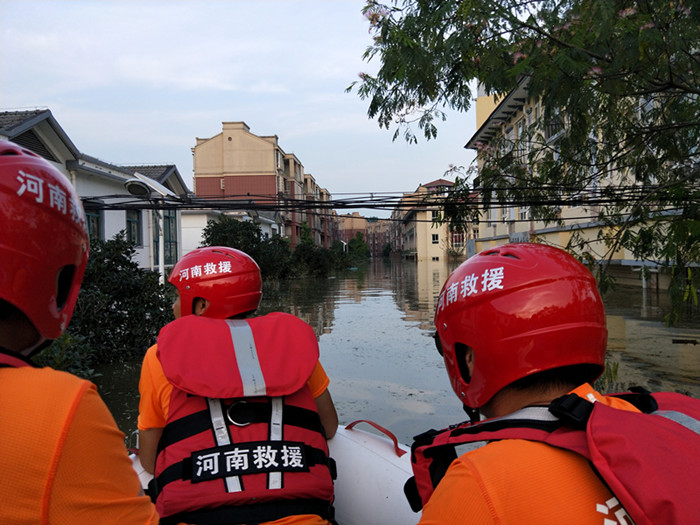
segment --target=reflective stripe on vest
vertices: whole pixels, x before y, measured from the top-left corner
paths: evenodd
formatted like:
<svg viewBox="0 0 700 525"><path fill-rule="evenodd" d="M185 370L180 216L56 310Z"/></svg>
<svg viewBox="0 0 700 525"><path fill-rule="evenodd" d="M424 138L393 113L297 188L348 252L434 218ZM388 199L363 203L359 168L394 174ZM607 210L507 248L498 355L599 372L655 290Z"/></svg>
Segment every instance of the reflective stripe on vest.
<svg viewBox="0 0 700 525"><path fill-rule="evenodd" d="M226 320L229 327L236 357L239 367L239 371L244 390L244 397L266 396L266 387L255 344L251 326L244 320Z"/></svg>
<svg viewBox="0 0 700 525"><path fill-rule="evenodd" d="M231 439L223 412L222 401L208 398L207 399L212 426L214 433L217 445L222 446L231 444ZM230 476L225 478L226 488L226 492L240 492L242 488L239 476Z"/></svg>
<svg viewBox="0 0 700 525"><path fill-rule="evenodd" d="M683 426L696 433L696 434L700 434L700 421L680 412L674 411L658 411L654 413L654 414L671 420Z"/></svg>

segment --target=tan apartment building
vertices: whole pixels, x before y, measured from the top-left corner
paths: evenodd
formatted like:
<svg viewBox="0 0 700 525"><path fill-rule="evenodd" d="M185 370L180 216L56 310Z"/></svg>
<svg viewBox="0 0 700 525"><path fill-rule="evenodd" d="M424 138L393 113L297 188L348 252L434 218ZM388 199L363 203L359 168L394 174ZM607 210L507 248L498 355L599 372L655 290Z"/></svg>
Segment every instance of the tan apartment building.
<svg viewBox="0 0 700 525"><path fill-rule="evenodd" d="M346 245L352 239L356 237L357 233L361 233L366 243L367 237L367 226L368 222L366 218L357 212L351 212L353 213L339 215L337 216L338 224L338 239Z"/></svg>
<svg viewBox="0 0 700 525"><path fill-rule="evenodd" d="M331 242L330 238L324 238L324 231L332 232L328 225L322 223L319 210L313 207L313 203L331 199L329 193L318 186L311 175L305 174L303 163L292 153L287 153L280 147L278 136L259 136L252 133L246 122L222 122L222 133L209 138L197 138L193 149L194 179L194 189L197 197L217 199L249 201L252 208L258 208L258 213L270 215L281 225L281 235L290 239L293 248L300 240L302 223L307 222L311 228L315 242L320 245Z"/></svg>
<svg viewBox="0 0 700 525"><path fill-rule="evenodd" d="M456 257L464 257L467 252L467 242L471 233L453 233L449 231L447 223L440 224L439 220L443 212L441 202L452 187L454 183L443 178L426 184L422 184L412 193L404 194L399 205L392 213L391 219L393 223L390 239L394 253L400 253L403 258L433 261L444 260L451 256Z"/></svg>
<svg viewBox="0 0 700 525"><path fill-rule="evenodd" d="M305 211L307 217L303 219L309 226L311 231L311 235L316 245L326 248L330 248L334 239L334 232L338 229L333 227L335 216L334 212L330 207L331 196L329 192L318 185L313 176L309 174L304 174L304 193L307 204Z"/></svg>
<svg viewBox="0 0 700 525"><path fill-rule="evenodd" d="M328 190L321 188L319 192L321 208L320 211L320 229L321 243L320 245L326 248L331 248L334 241L338 239L338 225L337 212L330 207L331 205L332 197Z"/></svg>
<svg viewBox="0 0 700 525"><path fill-rule="evenodd" d="M575 205L560 205L558 211L564 225L547 224L533 219L528 206L496 203L494 198L491 206L483 210L476 243L477 251L509 242L526 242L534 239L564 248L574 232L589 243L588 248L593 257L598 259L604 256L606 249L602 242L596 239L601 224L596 218L599 210L596 205L583 202ZM527 130L534 124L545 141L554 148L565 123L564 115L557 125L543 124L543 109L540 101L528 97L527 80L522 80L516 88L500 99L486 95L480 88L476 102L477 130L464 147L477 151L478 169L483 165L485 146L498 143L501 155L510 155L513 162L527 162L529 147L527 140L519 143L518 139L526 137ZM622 249L613 254L613 262L622 266L641 266L640 262L636 260L631 252ZM592 194L596 192L599 186L614 183L610 178L592 177L588 190ZM537 170L536 164L530 168Z"/></svg>
<svg viewBox="0 0 700 525"><path fill-rule="evenodd" d="M390 239L391 221L384 219L372 218L368 218L367 226L366 239L372 257L382 257L384 254L384 249L387 244L390 244Z"/></svg>

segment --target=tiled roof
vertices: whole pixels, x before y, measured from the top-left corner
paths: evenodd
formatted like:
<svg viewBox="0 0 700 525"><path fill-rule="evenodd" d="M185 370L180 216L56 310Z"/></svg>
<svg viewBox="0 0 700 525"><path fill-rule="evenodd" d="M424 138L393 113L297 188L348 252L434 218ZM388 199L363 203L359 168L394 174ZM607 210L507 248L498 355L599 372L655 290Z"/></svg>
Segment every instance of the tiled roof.
<svg viewBox="0 0 700 525"><path fill-rule="evenodd" d="M42 109L37 109L35 110L11 111L6 111L0 112L0 130L9 131L23 123L34 118L48 110Z"/></svg>
<svg viewBox="0 0 700 525"><path fill-rule="evenodd" d="M174 167L174 165L167 165L136 165L122 166L122 167L131 171L139 173L157 181L159 181L164 177L166 173L170 172Z"/></svg>

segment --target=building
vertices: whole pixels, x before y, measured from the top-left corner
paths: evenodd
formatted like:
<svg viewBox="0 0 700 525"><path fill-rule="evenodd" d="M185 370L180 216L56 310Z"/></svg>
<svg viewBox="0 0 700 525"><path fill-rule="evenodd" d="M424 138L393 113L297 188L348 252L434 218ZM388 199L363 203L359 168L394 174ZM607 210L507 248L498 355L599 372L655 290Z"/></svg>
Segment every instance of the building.
<svg viewBox="0 0 700 525"><path fill-rule="evenodd" d="M194 161L194 181L195 193L198 198L243 201L250 204L250 209L280 225L280 235L289 238L293 249L299 241L304 223L308 224L315 242L318 246L329 246L332 242L332 228L328 221L332 215L325 211L321 203L332 200L330 194L319 186L311 175L305 173L303 163L292 153L287 153L280 147L278 136L259 136L252 133L246 122L223 122L221 133L209 138L197 138L193 149Z"/></svg>
<svg viewBox="0 0 700 525"><path fill-rule="evenodd" d="M372 217L367 219L366 241L369 247L371 256L374 257L382 257L384 254L385 247L390 244L391 221L384 219L380 219Z"/></svg>
<svg viewBox="0 0 700 525"><path fill-rule="evenodd" d="M12 141L36 153L50 162L69 178L82 200L87 216L89 232L92 237L104 240L112 238L123 230L127 239L135 243L136 248L134 259L142 268L159 269L159 247L158 222L162 215L163 221L165 267L172 265L182 253L179 235L180 227L180 213L178 209L165 209L158 211L146 209L153 206L142 199L135 199L127 190L125 184L139 174L155 186L165 188L177 196L185 196L189 192L175 165L147 166L117 166L83 153L75 145L47 108L21 111L0 111L0 139ZM153 202L160 201L159 197L153 194Z"/></svg>
<svg viewBox="0 0 700 525"><path fill-rule="evenodd" d="M399 205L392 213L391 219L393 223L388 237L394 253L398 253L404 258L420 260L440 261L452 257L464 257L467 249L467 242L472 232L451 232L448 225L440 222L443 212L443 201L454 184L444 179L439 179L426 184L422 184L412 193L404 194Z"/></svg>
<svg viewBox="0 0 700 525"><path fill-rule="evenodd" d="M346 246L350 240L356 237L359 232L362 236L363 239L366 243L367 237L367 226L368 222L366 218L357 212L351 212L353 213L339 215L337 216L338 226L338 240Z"/></svg>
<svg viewBox="0 0 700 525"><path fill-rule="evenodd" d="M619 175L613 172L603 177L597 174L592 166L587 187L577 193L574 199L567 199L572 195L562 195L561 203L556 205L557 223L547 223L533 218L527 203L498 203L494 197L492 204L483 211L483 218L480 222L476 250L480 251L502 243L537 241L565 248L575 235L578 242L586 246L586 252L595 260L609 260L619 282L638 280L639 274L628 270L638 270L645 265L651 270L653 279L647 285L658 285L658 268L655 264L638 260L631 251L619 247L610 254L604 240L598 236L604 225L597 219L600 208L593 197L606 185L619 184ZM484 164L486 155L496 152L510 162L526 165L531 146L530 137L536 136L549 149L556 152L556 145L566 125L567 119L565 113L559 113L551 120L545 123L542 102L528 95L527 78L523 78L513 90L500 98L488 96L480 89L477 100L477 131L468 141L465 147L477 151L477 160L479 171ZM537 171L537 163L528 168ZM477 187L483 198L483 188ZM643 286L646 278L642 271Z"/></svg>

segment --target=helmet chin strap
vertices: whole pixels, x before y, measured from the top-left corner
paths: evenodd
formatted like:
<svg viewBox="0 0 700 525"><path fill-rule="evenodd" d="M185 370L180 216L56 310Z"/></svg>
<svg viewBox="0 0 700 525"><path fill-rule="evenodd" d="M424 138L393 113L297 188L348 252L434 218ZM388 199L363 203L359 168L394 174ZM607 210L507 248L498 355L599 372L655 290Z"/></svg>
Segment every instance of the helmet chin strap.
<svg viewBox="0 0 700 525"><path fill-rule="evenodd" d="M468 416L469 418L472 423L476 423L480 421L481 419L481 415L478 409L473 408L463 404L462 407L464 411Z"/></svg>
<svg viewBox="0 0 700 525"><path fill-rule="evenodd" d="M52 339L45 339L25 355L29 358L31 358L36 355L43 350L50 346L53 341Z"/></svg>

